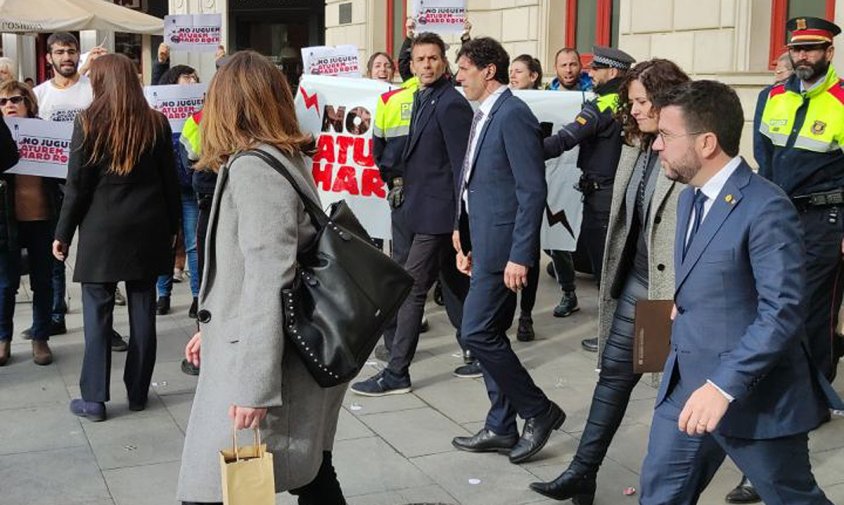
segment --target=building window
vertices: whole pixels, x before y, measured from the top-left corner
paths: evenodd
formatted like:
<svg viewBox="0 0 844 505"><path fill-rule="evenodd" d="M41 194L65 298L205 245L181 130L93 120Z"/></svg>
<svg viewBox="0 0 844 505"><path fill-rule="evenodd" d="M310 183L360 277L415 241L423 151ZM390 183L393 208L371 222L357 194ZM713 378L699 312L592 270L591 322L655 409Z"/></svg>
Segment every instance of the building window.
<svg viewBox="0 0 844 505"><path fill-rule="evenodd" d="M599 45L617 47L618 43L619 8L620 0L595 0L591 1L575 0L567 0L566 9L567 20L565 41L567 47L576 48L583 56L583 60L590 61L593 45Z"/></svg>
<svg viewBox="0 0 844 505"><path fill-rule="evenodd" d="M386 31L386 53L391 54L396 61L406 34L407 0L387 0Z"/></svg>
<svg viewBox="0 0 844 505"><path fill-rule="evenodd" d="M777 58L786 50L787 34L785 26L788 19L799 16L816 17L834 21L835 13L835 0L772 0L771 36L769 56L769 69L775 68Z"/></svg>

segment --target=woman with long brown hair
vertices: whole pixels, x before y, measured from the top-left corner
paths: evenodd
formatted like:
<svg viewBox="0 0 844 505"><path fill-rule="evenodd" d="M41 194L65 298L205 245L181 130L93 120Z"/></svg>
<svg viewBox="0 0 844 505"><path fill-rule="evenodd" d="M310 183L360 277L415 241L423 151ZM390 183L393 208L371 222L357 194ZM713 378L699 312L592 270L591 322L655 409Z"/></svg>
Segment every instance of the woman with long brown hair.
<svg viewBox="0 0 844 505"><path fill-rule="evenodd" d="M276 493L288 490L299 497L299 505L341 505L346 504L331 462L331 452L345 385L322 389L310 374L298 354L285 342L281 291L293 283L297 253L311 243L316 231L297 192L289 182L263 159L245 152L259 150L275 158L310 199L320 202L306 153L313 139L301 133L295 115L292 95L283 74L268 59L251 50L234 54L222 65L210 83L203 113L199 168L219 173L206 238L206 261L199 299L200 330L185 347L186 358L201 370L186 434L177 498L186 504L222 502L219 450L231 446L233 429L262 427L263 440L274 457Z"/></svg>
<svg viewBox="0 0 844 505"><path fill-rule="evenodd" d="M642 377L633 370L634 311L637 300L670 300L674 293L674 264L673 259L677 201L684 186L663 176L658 165L658 154L651 150L658 133L659 112L652 105L652 97L690 80L688 76L673 62L663 59L653 59L634 65L620 86L617 119L621 122L625 141L615 178L600 286L598 332L599 342L598 363L600 372L585 427L576 453L568 468L552 482L534 483L529 487L543 495L560 500L571 499L578 505L592 505L595 496L597 473L624 415L633 389Z"/></svg>
<svg viewBox="0 0 844 505"><path fill-rule="evenodd" d="M110 400L111 341L115 289L118 281L125 281L128 300L130 336L123 378L131 411L145 409L156 353L155 304L155 282L158 275L172 272L172 248L179 225L181 210L169 124L164 116L150 108L144 96L134 64L124 55L110 54L98 58L91 66L90 77L94 98L90 106L77 117L74 125L65 196L53 244L53 255L64 262L77 227L80 231L73 281L81 283L85 345L80 384L82 398L71 400L71 412L98 422L106 418L105 402Z"/></svg>

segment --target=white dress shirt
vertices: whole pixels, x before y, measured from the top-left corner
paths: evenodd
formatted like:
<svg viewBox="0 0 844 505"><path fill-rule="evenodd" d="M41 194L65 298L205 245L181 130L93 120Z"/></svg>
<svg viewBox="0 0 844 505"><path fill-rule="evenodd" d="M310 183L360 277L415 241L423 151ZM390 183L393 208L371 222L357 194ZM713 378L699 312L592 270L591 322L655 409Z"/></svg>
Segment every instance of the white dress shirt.
<svg viewBox="0 0 844 505"><path fill-rule="evenodd" d="M487 122L492 109L500 96L509 88L502 84L498 89L491 94L480 104L479 109L484 115L476 126L473 137L469 139L469 145L466 156L469 156L467 169L465 174L464 185L465 188L462 196L468 211L468 200L467 196L468 188L468 181L469 181L480 135L486 122Z"/></svg>

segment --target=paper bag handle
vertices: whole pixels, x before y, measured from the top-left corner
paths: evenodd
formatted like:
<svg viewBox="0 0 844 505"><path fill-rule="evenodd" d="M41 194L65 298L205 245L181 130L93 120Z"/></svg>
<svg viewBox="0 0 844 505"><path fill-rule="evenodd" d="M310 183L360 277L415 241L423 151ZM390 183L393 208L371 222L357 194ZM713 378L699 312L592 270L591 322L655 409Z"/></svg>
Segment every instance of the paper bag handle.
<svg viewBox="0 0 844 505"><path fill-rule="evenodd" d="M254 440L254 444L256 448L257 454L260 458L262 455L262 451L260 429L256 426L253 430ZM236 462L240 460L239 456L237 438L237 430L232 426L233 451L236 458Z"/></svg>

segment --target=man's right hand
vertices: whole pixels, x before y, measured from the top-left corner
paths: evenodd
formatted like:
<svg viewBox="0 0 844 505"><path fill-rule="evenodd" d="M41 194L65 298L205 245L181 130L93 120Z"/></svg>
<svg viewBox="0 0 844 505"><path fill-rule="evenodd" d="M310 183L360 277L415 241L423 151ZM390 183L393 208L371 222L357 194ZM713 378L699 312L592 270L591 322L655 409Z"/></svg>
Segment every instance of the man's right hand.
<svg viewBox="0 0 844 505"><path fill-rule="evenodd" d="M389 191L387 197L388 204L390 205L391 209L396 209L402 205L404 200L403 189L403 180L400 176L392 180L392 186Z"/></svg>
<svg viewBox="0 0 844 505"><path fill-rule="evenodd" d="M159 44L157 56L159 62L164 63L168 62L170 58L170 49L168 45L163 42Z"/></svg>
<svg viewBox="0 0 844 505"><path fill-rule="evenodd" d="M456 255L456 264L458 271L468 276L471 276L472 264L472 253L470 252L464 255L462 252L458 251Z"/></svg>

